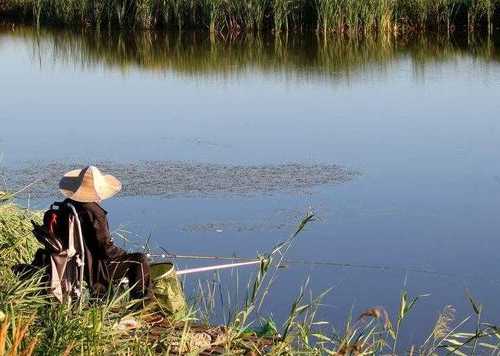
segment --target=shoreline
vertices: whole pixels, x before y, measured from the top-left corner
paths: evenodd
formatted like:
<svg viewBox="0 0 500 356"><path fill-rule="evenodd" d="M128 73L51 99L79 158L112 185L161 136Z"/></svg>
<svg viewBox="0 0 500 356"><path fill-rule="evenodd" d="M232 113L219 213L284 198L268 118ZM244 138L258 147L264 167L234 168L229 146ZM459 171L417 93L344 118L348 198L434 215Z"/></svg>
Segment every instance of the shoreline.
<svg viewBox="0 0 500 356"><path fill-rule="evenodd" d="M436 325L429 325L429 337L420 343L405 346L399 339L400 330L411 327L406 320L422 296L410 297L405 290L401 291L399 313L391 316L385 308L380 306L369 308L356 317L350 317L343 332L330 331L330 321L318 321L315 316L327 291L309 301L305 297L308 286L307 282L299 292L297 298L291 307L288 319L282 326L276 326L271 317L254 314L259 297L249 299L240 307L234 302L235 313L225 326L212 326L204 321L202 306L210 298L210 293L191 299L189 310L181 315L169 315L150 310L134 311L130 308L132 304L121 292L114 292L105 301L95 302L85 299L83 309L77 310L76 305L57 305L41 291L38 277L25 281L19 281L9 269L14 263L30 261L37 246L35 239L31 235L30 218L41 219L40 213L22 209L12 203L0 203L0 252L4 260L0 267L0 324L5 332L0 333L0 345L7 345L7 351L15 355L49 354L110 353L119 355L134 354L225 354L232 353L282 355L361 354L395 354L409 351L411 355L418 351L420 355L433 355L441 351L468 353L496 350L500 347L495 341L497 326L484 322L482 305L467 293L472 309L471 315L463 320L455 320L456 309L448 304L437 314ZM266 294L271 285L266 284L272 266L260 268L255 279L247 288L257 290L257 295ZM307 222L307 216L298 226L297 234Z"/></svg>

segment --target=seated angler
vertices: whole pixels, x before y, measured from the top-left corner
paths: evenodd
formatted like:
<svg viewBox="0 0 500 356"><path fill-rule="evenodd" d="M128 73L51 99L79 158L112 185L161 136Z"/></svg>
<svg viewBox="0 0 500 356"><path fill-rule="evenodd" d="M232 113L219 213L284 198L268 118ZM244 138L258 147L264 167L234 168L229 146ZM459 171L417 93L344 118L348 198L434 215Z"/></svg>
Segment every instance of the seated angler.
<svg viewBox="0 0 500 356"><path fill-rule="evenodd" d="M86 279L95 295L100 296L104 294L112 282L118 281L125 277L129 280L129 285L133 287L131 291L131 297L137 299L150 297L151 293L149 266L146 256L141 253L135 253L129 254L112 242L107 219L107 212L98 204L104 200L111 197L121 190L121 184L118 179L110 175L103 175L95 166L89 166L81 170L74 170L65 174L59 185L60 191L68 198L63 202L63 206L69 203L74 206L80 220L85 245L91 258L87 261Z"/></svg>
<svg viewBox="0 0 500 356"><path fill-rule="evenodd" d="M70 206L74 207L80 221L85 248L85 258L86 257L84 278L95 296L103 296L113 282L117 282L126 277L131 287L131 299L151 298L150 272L147 257L141 253L127 253L113 243L108 226L107 213L99 204L105 199L110 198L121 190L121 182L111 175L103 175L97 167L89 166L83 169L70 171L64 175L59 184L60 191L68 198L60 206L64 208Z"/></svg>

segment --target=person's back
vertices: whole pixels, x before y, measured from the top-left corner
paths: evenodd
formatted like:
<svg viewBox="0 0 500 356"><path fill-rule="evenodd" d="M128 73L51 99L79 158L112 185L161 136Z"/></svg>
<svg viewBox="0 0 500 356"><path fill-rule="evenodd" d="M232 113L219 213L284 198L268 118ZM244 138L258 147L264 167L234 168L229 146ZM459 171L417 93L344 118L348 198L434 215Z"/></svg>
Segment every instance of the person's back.
<svg viewBox="0 0 500 356"><path fill-rule="evenodd" d="M82 231L86 244L93 256L103 259L114 259L126 253L123 249L113 244L109 229L107 217L107 211L103 209L100 205L94 202L81 203L67 198L63 203L71 203L75 208L78 213L82 227Z"/></svg>

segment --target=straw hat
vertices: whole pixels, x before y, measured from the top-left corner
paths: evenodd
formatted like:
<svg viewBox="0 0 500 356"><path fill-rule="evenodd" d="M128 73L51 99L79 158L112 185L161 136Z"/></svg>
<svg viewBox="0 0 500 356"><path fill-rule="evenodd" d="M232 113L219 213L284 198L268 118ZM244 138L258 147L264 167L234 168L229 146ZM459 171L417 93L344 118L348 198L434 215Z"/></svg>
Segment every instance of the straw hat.
<svg viewBox="0 0 500 356"><path fill-rule="evenodd" d="M120 181L112 175L103 175L97 167L93 166L88 166L83 169L72 170L64 175L59 184L59 188L62 194L75 201L82 202L98 202L111 197L120 191L122 186Z"/></svg>

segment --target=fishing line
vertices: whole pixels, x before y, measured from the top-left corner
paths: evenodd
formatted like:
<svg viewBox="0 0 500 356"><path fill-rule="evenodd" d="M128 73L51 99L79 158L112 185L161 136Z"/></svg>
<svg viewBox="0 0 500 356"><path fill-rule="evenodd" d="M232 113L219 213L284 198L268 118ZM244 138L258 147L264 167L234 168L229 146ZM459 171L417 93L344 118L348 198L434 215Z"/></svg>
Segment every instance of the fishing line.
<svg viewBox="0 0 500 356"><path fill-rule="evenodd" d="M356 264L331 261L323 261L299 259L284 259L283 264L292 264L315 265L322 266L341 267L354 268L378 270L414 272L417 273L438 275L452 277L457 277L461 275L425 269L397 267L381 265ZM231 261L251 262L256 260L255 258L251 258L238 256L218 256L196 255L180 255L167 252L163 254L148 254L148 257L179 259L198 260Z"/></svg>
<svg viewBox="0 0 500 356"><path fill-rule="evenodd" d="M162 247L159 248L165 252L162 254L155 254L147 253L148 257L153 258L158 257L163 258L201 260L213 260L238 261L241 263L249 263L271 259L274 255L279 253L280 257L277 268L286 268L286 264L299 264L313 266L324 266L342 268L354 268L370 270L389 271L424 274L452 278L462 279L466 278L470 279L474 278L476 280L481 279L490 283L499 283L499 281L485 278L485 277L478 275L443 272L430 269L410 267L399 267L383 265L379 265L347 263L335 261L323 261L299 259L286 259L281 251L283 248L285 253L299 233L303 230L307 223L314 220L314 214L310 212L305 217L299 224L296 231L286 240L276 245L270 254L265 255L260 258L252 258L237 256L181 255L175 254L168 251Z"/></svg>
<svg viewBox="0 0 500 356"><path fill-rule="evenodd" d="M331 260L324 261L300 259L283 259L281 267L285 269L287 264L294 265L325 266L329 267L362 269L373 270L399 272L408 272L438 276L443 277L462 279L467 278L481 279L490 282L499 283L499 281L488 279L482 276L438 271L430 269L410 267L399 267L383 265L359 264L333 261ZM167 259L165 258L187 260L202 260L251 262L256 261L259 259L239 256L193 255L181 255L172 253L162 248L161 249L166 253L162 254L148 254L148 257Z"/></svg>

